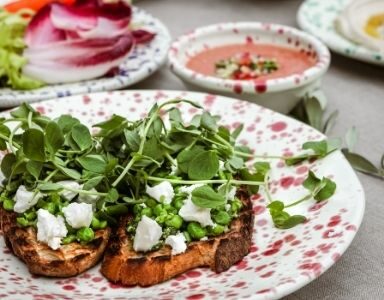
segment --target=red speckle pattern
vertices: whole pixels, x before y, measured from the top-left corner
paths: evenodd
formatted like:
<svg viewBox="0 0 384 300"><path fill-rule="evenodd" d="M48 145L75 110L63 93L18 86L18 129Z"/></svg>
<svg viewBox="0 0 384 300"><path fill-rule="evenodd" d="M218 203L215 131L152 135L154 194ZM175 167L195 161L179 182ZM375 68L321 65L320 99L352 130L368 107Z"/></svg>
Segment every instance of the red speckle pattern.
<svg viewBox="0 0 384 300"><path fill-rule="evenodd" d="M350 167L338 153L334 153L321 162L304 163L296 167L288 167L280 160L270 160L273 170L271 174L270 184L273 199L290 202L301 197L305 191L298 183L305 177L308 169L333 178L337 182L344 182L331 200L316 204L313 200L303 203L297 207L297 212L308 216L308 222L288 230L275 229L267 209L268 202L261 187L259 194L252 196L253 210L255 214L255 225L253 235L253 242L249 255L225 272L217 274L204 267L191 270L165 283L148 288L126 287L111 283L104 279L96 267L74 278L60 279L52 279L30 275L25 267L6 247L0 238L0 299L90 299L94 300L109 299L146 298L167 299L237 299L241 298L264 299L279 298L316 278L326 269L339 259L353 238L360 224L364 204L361 187ZM62 98L58 101L44 102L32 105L49 116L56 117L67 112L89 124L103 121L114 113L126 116L132 119L138 119L146 115L149 107L156 101L162 101L166 99L185 98L197 101L204 107L213 113L221 116L221 123L233 129L244 123L245 129L239 138L240 143L249 145L257 155L283 155L300 153L302 142L324 138L318 132L300 123L253 104L207 94L180 92L156 91L134 92L122 91L67 98ZM195 110L184 104L179 106L182 112L188 119Z"/></svg>

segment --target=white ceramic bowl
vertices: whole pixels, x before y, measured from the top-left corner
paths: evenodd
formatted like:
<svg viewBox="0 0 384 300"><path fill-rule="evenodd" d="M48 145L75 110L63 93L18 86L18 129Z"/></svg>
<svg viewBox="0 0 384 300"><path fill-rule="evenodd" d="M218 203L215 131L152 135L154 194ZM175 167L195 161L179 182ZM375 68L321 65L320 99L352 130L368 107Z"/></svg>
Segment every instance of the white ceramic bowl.
<svg viewBox="0 0 384 300"><path fill-rule="evenodd" d="M321 78L328 68L330 61L330 53L326 46L315 37L294 28L281 25L252 22L243 22L239 23L229 23L217 24L199 28L190 33L182 36L172 43L168 56L171 70L182 79L188 88L194 90L201 90L223 94L250 101L283 113L288 113L300 100L306 94L310 94L320 88ZM302 73L279 78L266 80L263 84L257 84L251 80L240 80L222 79L217 77L204 75L187 68L186 65L190 58L206 49L225 45L246 43L251 41L257 43L270 44L297 49L317 58L317 62L314 66L307 69Z"/></svg>

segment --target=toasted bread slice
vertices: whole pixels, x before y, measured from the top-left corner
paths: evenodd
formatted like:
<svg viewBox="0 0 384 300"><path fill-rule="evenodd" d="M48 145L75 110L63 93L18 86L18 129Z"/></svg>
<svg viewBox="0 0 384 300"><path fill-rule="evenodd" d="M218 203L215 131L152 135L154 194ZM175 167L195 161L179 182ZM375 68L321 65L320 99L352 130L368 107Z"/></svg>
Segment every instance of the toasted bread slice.
<svg viewBox="0 0 384 300"><path fill-rule="evenodd" d="M91 243L84 245L76 242L61 246L58 250L53 250L45 244L37 241L37 235L36 231L33 227L23 228L17 225L16 219L17 215L12 212L8 212L0 207L0 227L3 232L5 241L10 250L26 264L30 272L34 274L52 277L69 277L77 275L85 271L95 265L101 258L108 243L109 237L111 232L109 228L96 231L95 238Z"/></svg>
<svg viewBox="0 0 384 300"><path fill-rule="evenodd" d="M254 219L251 202L247 194L239 191L237 196L242 200L244 206L238 217L232 221L228 232L219 236L203 241L197 241L189 244L186 252L178 255L172 255L170 246L165 246L156 251L147 253L138 253L133 250L133 244L126 231L127 224L131 217L123 217L117 231L112 235L102 263L101 273L108 279L113 282L129 286L135 285L148 286L160 283L170 279L175 276L193 268L206 266L218 273L226 270L247 255L251 246L252 234Z"/></svg>

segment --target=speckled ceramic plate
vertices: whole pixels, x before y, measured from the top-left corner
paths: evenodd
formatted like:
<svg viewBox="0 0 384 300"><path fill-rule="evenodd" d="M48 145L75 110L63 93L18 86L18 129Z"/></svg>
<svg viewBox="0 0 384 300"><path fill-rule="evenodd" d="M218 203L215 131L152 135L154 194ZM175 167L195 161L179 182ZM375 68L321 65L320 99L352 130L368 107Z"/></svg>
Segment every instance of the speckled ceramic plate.
<svg viewBox="0 0 384 300"><path fill-rule="evenodd" d="M171 38L168 30L162 22L141 9L134 7L132 15L133 17L132 23L137 24L150 31L156 33L155 38L147 44L143 45L139 45L134 48L124 63L120 65L120 70L118 74L112 77L107 77L79 82L73 83L49 85L42 88L28 91L20 91L9 89L0 88L0 107L10 107L18 105L24 102L34 102L42 100L87 93L114 90L130 86L144 79L153 73L162 66L165 61L170 44Z"/></svg>
<svg viewBox="0 0 384 300"><path fill-rule="evenodd" d="M272 161L271 188L274 198L290 202L302 196L305 192L301 184L309 168L313 169L318 175L331 176L338 186L335 195L327 202L317 205L312 201L306 202L294 208L291 212L304 214L310 219L307 223L288 230L280 230L273 227L266 205L263 193L252 196L255 218L253 245L248 256L225 272L217 274L206 268L192 270L169 281L149 288L132 287L128 288L109 283L99 272L99 265L78 277L67 279L53 279L31 276L24 265L10 253L0 238L0 299L132 299L240 299L244 298L259 299L277 299L298 289L318 277L337 261L349 245L354 237L363 217L365 200L362 188L353 170L340 152L335 152L323 160L310 164L305 164L295 167L285 167L281 161ZM294 153L298 153L304 141L324 138L320 133L299 122L251 103L209 94L169 91L123 91L76 96L38 103L33 106L44 114L54 117L64 114L70 114L89 124L102 121L115 113L124 115L132 119L142 118L154 102L179 97L197 101L210 111L222 116L221 123L233 128L243 122L245 126L239 141L253 148L257 153L274 155ZM181 109L186 119L190 119L197 109L182 104Z"/></svg>
<svg viewBox="0 0 384 300"><path fill-rule="evenodd" d="M356 44L345 38L336 31L334 24L336 18L344 8L351 0L308 0L303 3L298 11L297 18L297 22L302 29L318 37L332 50L342 55L373 64L384 66L384 56L378 52L369 49L363 46Z"/></svg>

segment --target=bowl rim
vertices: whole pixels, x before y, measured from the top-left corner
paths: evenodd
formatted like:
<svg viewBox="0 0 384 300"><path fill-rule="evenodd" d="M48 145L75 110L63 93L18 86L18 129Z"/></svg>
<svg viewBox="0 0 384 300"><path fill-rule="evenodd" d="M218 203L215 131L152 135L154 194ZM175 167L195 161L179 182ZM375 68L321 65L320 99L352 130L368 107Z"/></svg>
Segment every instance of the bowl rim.
<svg viewBox="0 0 384 300"><path fill-rule="evenodd" d="M251 22L229 22L225 23L219 23L196 28L190 32L180 36L172 42L168 55L168 60L171 71L183 79L209 89L213 89L219 91L226 91L238 93L256 94L282 91L303 86L321 77L327 70L330 64L331 55L327 47L317 38L307 33L293 27L273 23ZM289 34L291 38L295 39L300 42L302 41L308 44L312 45L312 50L316 52L318 59L315 65L307 69L302 74L293 74L288 76L256 82L252 80L241 80L223 79L216 77L199 73L188 68L182 63L178 57L180 49L186 45L193 43L200 38L204 36L214 35L220 32L229 32L232 34L242 30L253 30L256 32L267 32L273 35Z"/></svg>

